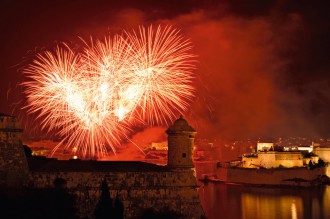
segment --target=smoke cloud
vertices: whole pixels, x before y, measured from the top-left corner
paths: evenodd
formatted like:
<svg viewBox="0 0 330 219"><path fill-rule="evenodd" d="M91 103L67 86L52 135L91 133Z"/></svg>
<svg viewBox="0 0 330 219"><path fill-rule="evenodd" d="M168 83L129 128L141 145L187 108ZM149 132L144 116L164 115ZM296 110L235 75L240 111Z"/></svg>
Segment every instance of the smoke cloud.
<svg viewBox="0 0 330 219"><path fill-rule="evenodd" d="M184 35L191 39L194 46L193 52L198 56L195 73L196 94L191 106L185 116L189 122L197 131L200 138L241 138L259 136L327 136L330 131L327 122L330 118L328 111L330 104L330 82L328 74L330 67L328 63L330 56L330 33L329 14L326 7L327 1L321 1L312 5L305 0L300 1L272 1L266 2L224 1L216 5L212 0L201 3L193 1L155 3L151 1L114 3L102 2L98 4L85 2L56 4L51 7L39 1L29 4L9 5L2 15L5 22L1 27L9 32L1 36L1 42L6 42L1 52L1 70L5 72L1 86L0 103L16 103L21 97L16 86L22 78L13 66L25 55L27 50L34 50L35 46L41 47L48 46L56 41L75 43L80 40L76 36L87 38L91 35L95 37L102 37L108 34L120 33L124 29L136 28L140 25L171 25L180 29ZM152 133L160 138L162 134L152 128L146 128L143 132ZM0 111L10 113L9 106L2 104ZM139 141L137 133L134 141ZM160 127L163 131L167 127Z"/></svg>
<svg viewBox="0 0 330 219"><path fill-rule="evenodd" d="M327 101L329 86L323 83L310 84L305 87L306 94L301 94L290 82L290 69L294 64L296 58L292 56L300 51L298 40L304 27L303 17L297 13L290 13L278 15L275 11L269 15L250 18L235 16L230 13L223 15L202 10L197 10L186 14L180 14L170 19L159 18L152 23L156 25L172 25L181 29L184 33L194 44L194 52L198 57L198 62L196 68L196 95L192 102L192 109L185 115L189 121L197 130L200 138L241 138L261 136L319 136L323 134L318 125L317 121L323 117L318 110L312 107L313 102L317 102L317 92L320 86L327 89L322 91L323 103ZM125 19L120 21L120 26L128 26L137 16L141 24L146 24L147 15L135 10L124 10L122 15Z"/></svg>

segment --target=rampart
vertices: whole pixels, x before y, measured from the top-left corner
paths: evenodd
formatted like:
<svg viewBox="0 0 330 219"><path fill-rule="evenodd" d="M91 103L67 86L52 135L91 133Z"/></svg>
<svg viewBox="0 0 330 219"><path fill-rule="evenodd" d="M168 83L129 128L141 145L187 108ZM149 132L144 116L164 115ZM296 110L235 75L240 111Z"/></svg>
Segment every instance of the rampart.
<svg viewBox="0 0 330 219"><path fill-rule="evenodd" d="M325 175L327 167L321 167L313 169L309 169L305 167L295 168L276 168L272 169L242 168L230 168L222 167L217 169L217 177L221 180L228 182L237 183L251 184L274 185L305 185L305 184L310 186L313 181L318 179L320 176Z"/></svg>
<svg viewBox="0 0 330 219"><path fill-rule="evenodd" d="M20 137L22 130L18 128L15 118L4 114L0 114L0 130L2 138L0 140L0 190L6 192L11 187L15 194L15 189L19 188L26 196L16 198L17 204L22 198L27 200L19 207L28 211L31 218L44 218L50 216L54 218L63 218L59 211L66 213L69 207L72 211L71 216L64 216L69 219L75 215L81 218L93 218L97 215L108 216L108 210L114 208L118 214L120 209L120 217L111 216L111 218L137 218L146 211L150 209L154 212L170 212L178 218L201 218L203 214L198 195L194 167L192 161L192 151L196 132L181 116L167 131L170 141L169 150L171 154L168 159L168 166L163 166L142 162L128 161L124 162L108 161L68 160L64 161L34 157L26 159ZM52 214L43 215L47 209L52 210ZM55 205L53 209L42 201ZM4 195L0 193L0 200ZM117 202L118 206L114 207Z"/></svg>
<svg viewBox="0 0 330 219"><path fill-rule="evenodd" d="M124 214L125 218L137 218L145 209L152 209L157 212L165 211L174 212L184 218L200 218L203 214L198 195L193 169L181 169L174 170L165 166L161 166L140 162L107 162L85 161L61 161L45 159L43 160L30 160L29 163L31 172L25 186L30 189L46 189L54 187L53 182L58 178L63 179L66 183L66 189L76 197L77 214L80 218L85 217L93 218L95 209L101 195L101 185L104 180L108 183L111 198L118 196L124 206Z"/></svg>

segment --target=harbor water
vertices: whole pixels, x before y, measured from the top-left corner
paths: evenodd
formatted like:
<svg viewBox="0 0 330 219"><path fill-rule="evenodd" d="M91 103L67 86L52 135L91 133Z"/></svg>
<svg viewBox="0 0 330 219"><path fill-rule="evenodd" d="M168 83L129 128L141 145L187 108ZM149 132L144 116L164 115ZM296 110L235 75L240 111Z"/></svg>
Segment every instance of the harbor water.
<svg viewBox="0 0 330 219"><path fill-rule="evenodd" d="M330 219L330 186L325 186L308 188L298 187L268 187L254 186L230 185L221 183L215 184L213 183L201 184L199 192L203 208L208 219L294 219Z"/></svg>

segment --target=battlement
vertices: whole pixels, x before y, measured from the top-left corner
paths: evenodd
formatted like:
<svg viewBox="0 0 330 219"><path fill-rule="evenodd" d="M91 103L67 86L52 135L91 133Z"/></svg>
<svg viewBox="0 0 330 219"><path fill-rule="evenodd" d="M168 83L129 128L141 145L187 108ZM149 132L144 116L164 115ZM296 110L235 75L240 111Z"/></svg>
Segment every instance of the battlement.
<svg viewBox="0 0 330 219"><path fill-rule="evenodd" d="M77 216L82 218L85 217L94 218L95 209L105 193L112 197L117 197L123 204L123 213L125 218L136 218L143 210L152 209L157 212L167 211L173 212L183 218L200 218L203 214L197 190L197 185L191 157L195 131L189 126L191 129L187 130L189 135L185 132L179 133L175 131L169 134L169 152L174 152L169 159L170 165L162 166L143 162L133 161L106 161L62 160L32 157L26 161L21 141L16 144L5 142L0 143L0 187L18 186L18 183L13 183L13 179L20 182L23 187L30 191L34 191L41 195L47 196L49 189L53 189L56 182L61 182L65 184L65 191L75 197L75 207L77 210ZM13 119L9 119L9 134L14 130L19 130L15 124ZM179 124L188 124L182 117ZM8 127L6 124L6 128L2 128L8 136ZM104 191L105 186L109 191Z"/></svg>

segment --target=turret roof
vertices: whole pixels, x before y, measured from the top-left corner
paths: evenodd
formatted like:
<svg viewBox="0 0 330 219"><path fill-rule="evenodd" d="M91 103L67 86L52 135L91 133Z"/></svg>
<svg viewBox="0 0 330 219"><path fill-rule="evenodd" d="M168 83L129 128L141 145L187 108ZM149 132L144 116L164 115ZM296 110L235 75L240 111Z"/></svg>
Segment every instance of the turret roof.
<svg viewBox="0 0 330 219"><path fill-rule="evenodd" d="M181 115L180 118L175 121L173 125L168 128L166 132L169 133L184 131L191 132L196 132Z"/></svg>
<svg viewBox="0 0 330 219"><path fill-rule="evenodd" d="M0 116L9 117L15 117L11 115L10 115L0 112Z"/></svg>

